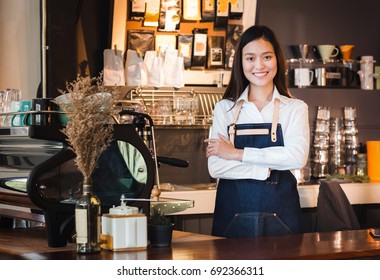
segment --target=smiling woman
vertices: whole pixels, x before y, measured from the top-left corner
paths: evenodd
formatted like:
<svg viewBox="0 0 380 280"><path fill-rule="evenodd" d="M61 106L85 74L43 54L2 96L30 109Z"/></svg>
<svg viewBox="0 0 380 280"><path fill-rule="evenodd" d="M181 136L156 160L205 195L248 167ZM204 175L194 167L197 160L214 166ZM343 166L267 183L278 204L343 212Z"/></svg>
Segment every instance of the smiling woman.
<svg viewBox="0 0 380 280"><path fill-rule="evenodd" d="M286 86L285 77L285 63L281 48L272 30L265 26L252 26L244 32L236 49L231 79L222 100L216 103L210 139L205 140L208 144L206 151L210 175L218 180L212 235L228 237L241 237L263 235L280 235L300 232L300 216L301 210L296 180L290 169L300 169L307 163L309 149L309 127L308 106L303 101L292 98Z"/></svg>

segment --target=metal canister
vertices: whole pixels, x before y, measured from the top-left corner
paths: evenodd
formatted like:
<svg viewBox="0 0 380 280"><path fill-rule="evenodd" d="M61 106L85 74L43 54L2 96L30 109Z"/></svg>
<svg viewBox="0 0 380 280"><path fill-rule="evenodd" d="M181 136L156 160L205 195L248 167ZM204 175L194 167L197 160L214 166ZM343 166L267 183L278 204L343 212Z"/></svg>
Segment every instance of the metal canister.
<svg viewBox="0 0 380 280"><path fill-rule="evenodd" d="M317 85L320 86L326 86L326 69L324 68L316 68L315 70L315 74L317 82Z"/></svg>

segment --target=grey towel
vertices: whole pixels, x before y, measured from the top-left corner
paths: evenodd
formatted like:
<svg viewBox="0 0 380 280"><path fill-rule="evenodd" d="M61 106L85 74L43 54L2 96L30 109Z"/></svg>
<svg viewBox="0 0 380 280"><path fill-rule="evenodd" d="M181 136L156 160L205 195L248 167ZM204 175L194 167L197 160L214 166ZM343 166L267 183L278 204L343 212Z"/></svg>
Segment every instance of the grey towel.
<svg viewBox="0 0 380 280"><path fill-rule="evenodd" d="M339 183L335 181L322 181L320 185L317 206L316 231L321 232L360 229L360 225L357 218L356 214L351 205L347 197Z"/></svg>

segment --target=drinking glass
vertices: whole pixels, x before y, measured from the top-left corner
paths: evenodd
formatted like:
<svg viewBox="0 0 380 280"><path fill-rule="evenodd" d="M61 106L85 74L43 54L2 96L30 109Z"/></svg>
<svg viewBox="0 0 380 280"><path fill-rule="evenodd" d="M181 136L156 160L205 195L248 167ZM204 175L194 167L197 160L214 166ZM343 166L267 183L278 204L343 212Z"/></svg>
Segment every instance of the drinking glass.
<svg viewBox="0 0 380 280"><path fill-rule="evenodd" d="M162 124L172 124L172 120L173 108L171 102L169 98L160 98L159 103L159 113L162 117Z"/></svg>
<svg viewBox="0 0 380 280"><path fill-rule="evenodd" d="M19 101L22 99L21 91L17 89L6 89L6 90L2 92L2 113L8 113L12 112L12 103ZM1 121L2 126L8 127L11 126L11 116L4 115Z"/></svg>
<svg viewBox="0 0 380 280"><path fill-rule="evenodd" d="M176 96L175 98L174 96L174 102L175 118L176 124L186 124L188 116L188 106L187 97L180 96Z"/></svg>
<svg viewBox="0 0 380 280"><path fill-rule="evenodd" d="M199 106L199 102L197 94L196 96L195 94L192 98L188 99L189 112L188 117L188 124L190 124L191 125L196 123L196 117L198 114Z"/></svg>

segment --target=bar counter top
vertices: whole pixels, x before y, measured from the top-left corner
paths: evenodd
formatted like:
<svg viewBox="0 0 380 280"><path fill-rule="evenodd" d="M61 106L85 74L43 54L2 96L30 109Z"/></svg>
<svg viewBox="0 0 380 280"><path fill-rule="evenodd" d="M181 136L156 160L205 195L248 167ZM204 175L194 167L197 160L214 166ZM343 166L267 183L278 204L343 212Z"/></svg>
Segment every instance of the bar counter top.
<svg viewBox="0 0 380 280"><path fill-rule="evenodd" d="M200 214L208 214L213 213L215 205L216 188L205 188L203 189L186 190L166 191L162 191L161 197L176 199L186 199L194 201L194 207L189 208L184 211L177 213L177 215ZM343 182L340 184L351 204L380 204L380 183L363 183ZM298 185L297 189L300 197L300 203L302 208L313 208L317 207L319 190L320 184L306 184L304 185Z"/></svg>
<svg viewBox="0 0 380 280"><path fill-rule="evenodd" d="M181 260L271 260L282 259L297 260L301 259L312 260L347 259L380 259L380 240L373 238L368 230L342 231L319 233L309 233L272 237L259 237L230 239L179 231L174 231L172 245L166 248L149 248L142 250L134 250L119 252L115 252L103 250L99 253L87 255L77 254L73 243L61 248L52 248L47 246L44 228L31 228L27 229L0 229L0 259L19 259L42 260L46 259L63 260Z"/></svg>

